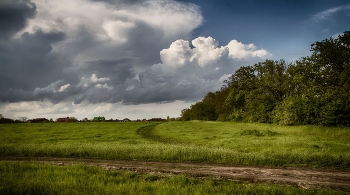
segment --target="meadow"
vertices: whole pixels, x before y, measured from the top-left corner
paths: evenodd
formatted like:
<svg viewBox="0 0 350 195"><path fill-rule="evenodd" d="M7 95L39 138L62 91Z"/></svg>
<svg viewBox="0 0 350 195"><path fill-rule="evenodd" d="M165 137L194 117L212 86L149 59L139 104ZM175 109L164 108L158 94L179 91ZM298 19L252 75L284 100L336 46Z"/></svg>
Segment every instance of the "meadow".
<svg viewBox="0 0 350 195"><path fill-rule="evenodd" d="M298 167L311 167L332 169L349 170L350 166L350 128L336 128L316 126L280 126L272 124L249 123L211 122L194 121L180 122L173 122L160 123L53 123L31 124L0 124L0 156L38 156L109 159L151 161L184 162L197 162L259 166ZM52 194L59 192L71 192L74 188L83 195L83 189L89 181L97 185L90 188L98 194L111 194L119 189L120 194L127 194L149 192L153 194L211 194L217 192L224 194L230 189L243 190L238 192L250 194L256 192L279 194L283 192L287 194L314 194L314 191L272 185L248 184L240 182L218 181L211 179L202 180L179 175L175 177L157 177L154 182L150 182L150 176L120 171L110 172L97 168L87 167L82 165L76 166L60 167L53 165L39 165L32 163L20 163L0 162L0 171L1 175L0 190L1 194L11 194L18 183L24 191L18 193L31 190L48 191ZM46 171L59 174L52 179ZM140 191L125 191L126 187L133 189L143 189ZM334 193L330 191L317 190L317 193ZM39 180L47 182L48 187L40 184ZM96 181L92 179L91 175L96 175ZM80 172L76 175L67 172ZM130 181L129 177L137 178ZM82 179L82 184L76 181ZM67 187L70 183L72 188ZM211 187L205 188L206 184ZM123 182L118 182L120 178Z"/></svg>
<svg viewBox="0 0 350 195"><path fill-rule="evenodd" d="M350 128L336 128L316 126L278 126L273 124L247 123L207 122L191 121L189 122L147 123L60 123L26 124L4 124L0 126L0 155L72 157L130 160L162 161L175 162L197 162L270 166L285 166L350 169Z"/></svg>

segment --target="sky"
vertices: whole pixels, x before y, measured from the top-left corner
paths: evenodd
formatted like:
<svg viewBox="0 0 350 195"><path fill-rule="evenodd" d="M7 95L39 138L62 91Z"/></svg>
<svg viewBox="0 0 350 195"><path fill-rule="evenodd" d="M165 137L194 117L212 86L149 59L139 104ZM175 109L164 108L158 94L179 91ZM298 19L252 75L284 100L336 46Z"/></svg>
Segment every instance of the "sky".
<svg viewBox="0 0 350 195"><path fill-rule="evenodd" d="M179 117L181 110L200 100L209 92L219 90L230 75L241 66L253 65L267 59L277 60L282 59L291 62L310 55L310 47L312 43L337 36L350 28L350 2L346 0L217 0L40 0L0 0L0 112L4 117L15 119L20 117L35 118L46 118L75 117L79 119L101 116L114 119L130 118L131 119Z"/></svg>

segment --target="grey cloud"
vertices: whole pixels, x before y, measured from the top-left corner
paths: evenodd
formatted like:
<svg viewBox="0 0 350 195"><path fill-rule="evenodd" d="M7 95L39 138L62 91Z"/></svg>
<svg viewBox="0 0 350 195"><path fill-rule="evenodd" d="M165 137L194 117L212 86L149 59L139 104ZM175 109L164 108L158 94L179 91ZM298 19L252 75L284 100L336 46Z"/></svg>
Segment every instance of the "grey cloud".
<svg viewBox="0 0 350 195"><path fill-rule="evenodd" d="M32 18L35 16L36 12L36 6L35 4L25 0L15 0L17 1L9 0L2 0L0 3L0 34L0 38L9 37L12 35L25 27L28 18Z"/></svg>
<svg viewBox="0 0 350 195"><path fill-rule="evenodd" d="M138 22L136 27L129 33L129 40L125 46L125 49L131 50L134 54L134 56L138 56L142 61L141 66L150 66L157 63L161 62L160 60L159 51L166 47L170 44L172 40L167 40L169 41L164 40L164 33L161 29L154 28L142 22Z"/></svg>
<svg viewBox="0 0 350 195"><path fill-rule="evenodd" d="M217 91L223 84L220 79L225 75L233 73L239 66L246 65L250 65L262 59L259 57L254 57L246 53L246 47L231 47L233 54L243 54L247 57L238 59L228 56L225 48L218 48L216 42L211 38L200 38L201 42L197 44L198 48L190 48L185 45L189 42L179 41L174 42L168 49L166 49L161 52L163 63L154 65L143 72L139 76L139 85L131 83L126 83L130 90L126 90L123 99L123 103L133 104L146 103L165 102L169 102L177 100L190 101L196 101L201 98L210 91ZM268 51L265 56L269 56Z"/></svg>
<svg viewBox="0 0 350 195"><path fill-rule="evenodd" d="M12 89L14 88L6 90L1 90L0 97L0 102L13 102L28 101L32 101L36 100L32 93L29 92L21 89ZM7 84L5 83L4 83L5 85Z"/></svg>
<svg viewBox="0 0 350 195"><path fill-rule="evenodd" d="M127 78L131 78L135 76L133 69L133 63L135 59L131 58L119 58L121 59L111 60L104 60L102 59L94 61L90 61L86 62L88 65L85 71L86 71L88 75L90 75L94 73L98 73L99 75L103 75L104 77L108 77L114 85L118 85L124 83Z"/></svg>
<svg viewBox="0 0 350 195"><path fill-rule="evenodd" d="M36 58L35 54L40 55L46 55L50 53L52 49L51 43L52 44L63 40L65 36L65 34L61 32L53 32L45 33L40 30L39 30L34 33L35 34L30 34L26 32L21 35L20 45L19 49L23 49L26 53L22 53L25 55L29 57L29 56L33 56L33 58Z"/></svg>
<svg viewBox="0 0 350 195"><path fill-rule="evenodd" d="M86 29L81 29L81 32L77 36L77 40L67 43L65 47L61 49L67 56L72 56L72 59L79 60L81 64L85 64L94 70L96 66L99 62L99 67L103 69L96 72L104 71L102 66L113 68L104 72L105 73L116 72L112 70L121 65L132 65L135 71L142 71L156 63L160 63L159 51L170 44L171 40L164 40L164 34L162 30L153 27L140 21L135 21L135 27L128 34L128 41L122 45L116 44L111 41L97 41L94 35Z"/></svg>
<svg viewBox="0 0 350 195"><path fill-rule="evenodd" d="M176 100L191 101L195 101L199 99L204 96L208 92L217 89L218 84L217 80L206 80L201 77L202 68L198 66L183 66L185 67L167 69L161 64L155 65L151 68L148 69L139 76L140 78L139 86L137 82L133 83L134 88L125 92L123 99L123 103L128 104L154 103L159 102L171 102Z"/></svg>
<svg viewBox="0 0 350 195"><path fill-rule="evenodd" d="M73 103L76 104L82 104L83 102L87 97L87 95L85 94L80 96L79 96L74 99Z"/></svg>
<svg viewBox="0 0 350 195"><path fill-rule="evenodd" d="M101 45L101 43L100 42L96 40L96 38L91 30L84 26L79 26L77 30L74 34L71 39L67 40L65 43L60 46L57 46L57 50L68 59L73 60L80 54L83 52L89 51L89 48L95 48L95 50L90 53L86 54L91 56L93 52L97 53L99 52L99 48L97 47Z"/></svg>
<svg viewBox="0 0 350 195"><path fill-rule="evenodd" d="M177 46L169 47L176 39L187 39L190 34L188 26L185 31L178 31L174 34L170 33L170 27L166 25L167 31L160 24L154 25L148 21L135 18L127 22L132 23L132 28L127 29L126 42L116 41L109 37L102 24L96 24L96 26L88 26L88 23L79 23L71 29L62 29L62 31L47 31L43 25L44 30L39 29L32 33L25 32L18 38L9 38L0 43L0 82L4 84L0 86L0 101L16 102L17 101L48 100L54 103L69 101L75 104L98 103L106 102L111 103L123 102L125 104L131 104L172 102L177 100L190 101L195 101L202 98L207 92L219 89L222 84L218 79L225 74L230 74L241 64L233 59L229 59L227 51L219 48L208 39L198 43L201 49L194 50L194 48ZM120 3L127 5L133 3L122 1L106 1L116 5ZM164 48L168 48L165 56L160 53ZM113 20L112 14L107 16L107 20ZM184 59L185 64L175 64L180 62ZM124 18L117 18L116 21L122 20ZM189 55L180 55L184 52ZM25 22L20 25L22 29ZM178 12L181 7L176 7ZM139 1L133 1L138 5ZM112 25L110 31L114 30ZM206 51L211 49L211 53Z"/></svg>
<svg viewBox="0 0 350 195"><path fill-rule="evenodd" d="M145 1L146 0L91 0L89 1L96 2L106 2L111 4L115 4L117 5L121 3L123 4L130 5L141 3Z"/></svg>
<svg viewBox="0 0 350 195"><path fill-rule="evenodd" d="M23 33L19 39L10 39L1 43L0 46L0 82L4 84L0 86L0 92L16 95L15 91L19 89L26 91L32 91L38 87L43 87L50 83L61 79L65 77L69 77L70 74L63 73L63 69L71 64L60 56L50 53L52 50L51 44L58 42L64 39L64 34L60 32L53 32L45 33L41 31L38 31L33 34ZM17 98L10 96L0 98L0 101L12 101ZM32 97L28 95L23 95L23 100L32 99Z"/></svg>

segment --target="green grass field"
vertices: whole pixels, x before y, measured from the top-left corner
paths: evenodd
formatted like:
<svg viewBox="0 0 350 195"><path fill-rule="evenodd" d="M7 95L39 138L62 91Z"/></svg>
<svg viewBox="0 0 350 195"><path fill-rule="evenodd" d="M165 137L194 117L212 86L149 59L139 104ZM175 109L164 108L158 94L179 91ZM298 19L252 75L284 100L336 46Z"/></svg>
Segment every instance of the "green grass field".
<svg viewBox="0 0 350 195"><path fill-rule="evenodd" d="M183 162L197 162L273 166L311 167L350 170L350 128L335 128L315 126L277 126L272 124L215 122L208 122L193 121L189 122L147 123L54 123L32 124L0 124L0 156L39 156L95 158L108 159L129 160ZM58 192L68 193L75 189L82 194L86 191L81 189L91 182L97 185L88 189L97 192L91 194L108 194L117 190L121 194L150 194L195 194L216 194L230 190L244 190L240 193L273 194L280 194L280 192L288 192L283 194L314 194L315 191L311 191L267 185L246 184L234 182L214 181L219 184L215 187L204 188L215 180L200 180L183 176L157 178L155 182L150 182L148 175L133 175L138 179L128 182L128 177L133 174L129 172L107 172L102 169L82 166L64 167L59 167L52 165L38 165L34 164L1 162L1 171L0 194L21 194L25 192L33 192L37 190L51 194ZM46 171L57 173L58 177L45 179L50 176ZM116 182L117 177L112 177L113 173L125 182ZM67 173L68 169L72 169L77 175ZM90 176L97 173L96 180L91 180ZM85 177L82 185L77 180ZM44 185L40 184L39 180L49 182ZM325 191L316 191L320 193L330 193ZM138 191L126 190L127 187ZM16 189L16 185L23 186ZM184 184L182 180L189 182ZM63 187L67 191L61 191ZM25 190L19 192L13 190ZM9 182L15 183L11 186ZM94 174L89 172L93 170Z"/></svg>
<svg viewBox="0 0 350 195"><path fill-rule="evenodd" d="M183 162L198 162L251 165L282 166L333 168L350 169L350 128L334 128L314 126L278 126L271 124L234 123L220 122L194 122L144 123L67 123L27 124L6 124L0 125L0 155L45 156L68 157L100 158L104 159L137 160Z"/></svg>
<svg viewBox="0 0 350 195"><path fill-rule="evenodd" d="M176 195L191 194L195 195L212 194L311 194L341 194L338 192L328 190L312 189L308 190L285 186L262 184L253 184L237 181L225 181L214 179L202 179L192 178L182 175L177 175L169 177L152 175L138 174L133 172L125 171L105 170L101 168L81 165L65 166L31 163L15 162L0 162L0 194L4 195L23 194L101 194L105 195L108 194L148 194L172 194Z"/></svg>
<svg viewBox="0 0 350 195"><path fill-rule="evenodd" d="M151 132L158 137L153 138L164 142L181 143L195 146L213 148L220 150L228 150L232 153L236 153L241 159L236 161L228 159L224 163L231 163L257 165L282 166L320 167L337 168L335 167L350 169L350 128L336 128L316 126L280 126L273 124L249 123L206 122L193 121L189 122L165 123L158 126Z"/></svg>

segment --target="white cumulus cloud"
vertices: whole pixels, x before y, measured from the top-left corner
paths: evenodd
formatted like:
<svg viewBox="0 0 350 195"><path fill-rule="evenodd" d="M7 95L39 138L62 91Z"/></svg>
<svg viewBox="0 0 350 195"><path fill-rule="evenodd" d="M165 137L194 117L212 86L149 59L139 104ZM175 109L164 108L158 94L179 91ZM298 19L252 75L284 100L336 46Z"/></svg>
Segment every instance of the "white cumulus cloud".
<svg viewBox="0 0 350 195"><path fill-rule="evenodd" d="M202 37L198 37L192 41L192 45L195 47L193 50L194 55L193 55L192 59L196 59L198 61L198 65L203 66L204 66L209 63L217 60L223 57L227 57L228 52L228 48L226 47L218 47L219 45L218 41L211 37L206 37L208 38Z"/></svg>
<svg viewBox="0 0 350 195"><path fill-rule="evenodd" d="M182 66L192 61L192 57L193 53L190 47L189 46L189 42L185 40L177 40L173 42L168 49L164 49L160 52L160 56L163 63L168 65L171 66Z"/></svg>
<svg viewBox="0 0 350 195"><path fill-rule="evenodd" d="M265 58L271 57L271 54L267 51L263 49L257 49L257 47L253 44L252 43L248 44L244 44L236 40L232 40L227 46L227 47L229 50L229 56L232 58L245 59L254 57Z"/></svg>

